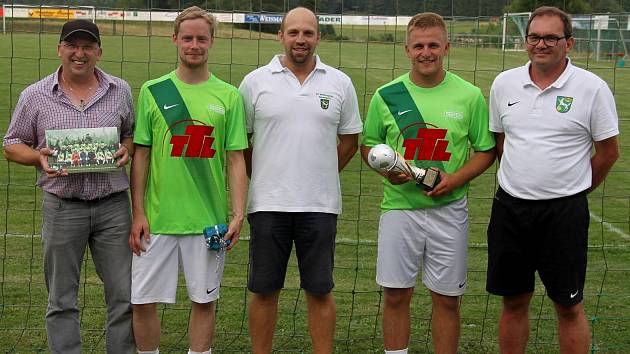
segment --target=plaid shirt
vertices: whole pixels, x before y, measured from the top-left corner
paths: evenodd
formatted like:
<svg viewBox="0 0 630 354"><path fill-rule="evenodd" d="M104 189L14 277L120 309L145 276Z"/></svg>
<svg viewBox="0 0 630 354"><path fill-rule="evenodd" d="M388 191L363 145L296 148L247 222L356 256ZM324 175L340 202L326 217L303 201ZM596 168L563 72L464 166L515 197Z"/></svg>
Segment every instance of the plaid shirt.
<svg viewBox="0 0 630 354"><path fill-rule="evenodd" d="M21 94L13 114L11 122L3 142L4 146L21 143L37 149L46 148L45 131L51 129L117 127L120 133L120 138L132 137L134 117L131 89L127 83L121 79L107 74L99 69L95 69L99 82L98 88L87 104L84 111L77 109L61 88L58 79L61 66L56 72L29 86ZM123 168L112 172L97 172L73 173L67 176L49 178L42 171L37 183L43 190L63 198L77 198L88 200L103 198L113 193L123 191L129 188L129 181L125 169Z"/></svg>

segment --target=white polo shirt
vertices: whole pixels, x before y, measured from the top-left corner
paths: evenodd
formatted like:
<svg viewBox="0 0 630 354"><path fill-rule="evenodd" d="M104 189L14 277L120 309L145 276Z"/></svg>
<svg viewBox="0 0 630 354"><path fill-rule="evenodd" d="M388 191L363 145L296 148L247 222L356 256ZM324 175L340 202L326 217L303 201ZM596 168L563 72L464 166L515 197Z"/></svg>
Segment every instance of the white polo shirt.
<svg viewBox="0 0 630 354"><path fill-rule="evenodd" d="M253 133L252 173L248 198L248 212L264 211L341 213L341 198L337 152L337 135L357 134L363 131L355 89L349 77L342 72L325 64L316 55L316 67L301 85L293 72L281 65L282 55L277 55L268 64L249 73L239 87L244 99L248 133Z"/></svg>
<svg viewBox="0 0 630 354"><path fill-rule="evenodd" d="M496 77L492 85L490 95L490 131L505 133L504 149L498 173L498 180L501 188L514 197L533 200L543 200L573 195L591 187L592 176L590 160L592 153L593 141L599 141L618 135L618 118L613 96L607 84L595 74L574 66L569 61L565 70L555 82L544 90L540 90L532 81L529 74L530 64L503 72Z"/></svg>

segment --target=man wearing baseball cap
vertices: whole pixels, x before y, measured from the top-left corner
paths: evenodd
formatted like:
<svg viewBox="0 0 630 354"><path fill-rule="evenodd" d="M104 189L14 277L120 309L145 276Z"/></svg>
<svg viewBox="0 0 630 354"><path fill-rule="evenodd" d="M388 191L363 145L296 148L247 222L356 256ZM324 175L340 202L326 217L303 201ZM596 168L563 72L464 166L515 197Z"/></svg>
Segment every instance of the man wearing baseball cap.
<svg viewBox="0 0 630 354"><path fill-rule="evenodd" d="M60 42L63 42L77 34L86 34L98 43L99 47L101 45L100 34L99 30L96 24L90 21L82 19L77 19L65 23L62 29L60 37Z"/></svg>
<svg viewBox="0 0 630 354"><path fill-rule="evenodd" d="M72 20L63 25L57 52L62 63L57 71L26 88L21 94L13 114L12 120L3 141L5 158L24 165L35 166L41 173L37 183L43 189L42 228L45 279L49 295L45 319L48 338L48 345L50 353L78 354L82 352L79 311L77 301L82 261L88 244L99 277L103 281L107 306L106 341L108 353L135 353L135 348L132 337L130 295L131 254L127 242L130 229L130 206L127 192L129 181L124 167L112 172L83 172L68 174L67 170L58 170L50 167L47 160L53 151L46 146L45 131L49 129L67 129L113 127L119 131L120 148L114 155L117 166L123 167L133 153L132 132L134 114L130 87L124 80L107 74L95 66L102 55L99 28L88 20Z"/></svg>

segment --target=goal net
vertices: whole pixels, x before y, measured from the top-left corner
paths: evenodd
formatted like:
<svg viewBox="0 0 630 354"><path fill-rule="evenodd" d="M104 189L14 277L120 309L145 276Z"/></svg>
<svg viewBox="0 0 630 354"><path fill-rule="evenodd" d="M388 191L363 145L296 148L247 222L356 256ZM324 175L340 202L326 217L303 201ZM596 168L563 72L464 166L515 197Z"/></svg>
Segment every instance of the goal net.
<svg viewBox="0 0 630 354"><path fill-rule="evenodd" d="M323 62L345 72L353 81L363 118L378 87L409 71L410 63L403 46L411 11L435 11L446 17L451 46L444 67L480 88L487 99L493 79L501 72L527 63L527 54L513 49L521 48L529 13L496 16L454 15L438 7L447 1L425 1L425 6L396 16L377 16L372 9L343 8L344 0L332 0L342 13L319 13L320 28L328 26L316 50ZM142 83L175 70L179 59L171 37L177 9L106 9L10 5L3 7L6 34L0 34L0 138L6 134L18 97L24 89L59 68L57 49L61 24L72 17L94 19L100 28L103 52L98 67L128 82L136 99ZM575 65L598 74L609 84L618 104L621 155L603 184L588 195L590 211L589 247L584 306L591 329L592 353L630 353L630 188L630 104L630 69L605 60L607 52L625 52L619 40L608 46L602 29L599 63L579 53L595 53L596 30L577 29L579 52L570 54ZM48 295L43 274L41 225L42 219L42 190L35 185L38 174L33 167L10 163L0 153L0 353L47 353L47 339L44 324ZM382 353L382 331L383 291L375 282L375 273L382 180L356 155L341 173L343 209L337 224L333 294L338 310L334 353ZM496 185L496 165L472 181L468 195L469 226L468 289L461 299L461 353L499 353L497 330L502 299L486 292L487 243L486 233ZM262 24L279 23L280 15L250 9L257 1L220 0L207 2L220 23L209 56L209 69L219 78L237 87L248 72L267 64L273 55L284 51L275 34L261 31ZM247 323L249 253L249 228L245 223L240 243L227 254L217 314L214 350L219 353L252 352ZM307 303L300 287L297 261L291 256L285 286L280 296L278 321L274 339L274 352L299 353L312 352L307 325ZM102 284L87 251L80 282L79 306L84 352L104 354L106 313ZM190 306L183 279L179 281L176 303L157 306L162 327L160 350L165 353L186 352ZM530 307L529 351L550 354L559 351L554 308L539 280ZM431 299L419 279L411 306L411 353L433 353L431 334ZM616 18L627 37L627 14L609 14L609 29ZM398 13L399 2L392 1L390 14ZM475 9L487 1L476 0ZM374 3L355 0L352 4Z"/></svg>

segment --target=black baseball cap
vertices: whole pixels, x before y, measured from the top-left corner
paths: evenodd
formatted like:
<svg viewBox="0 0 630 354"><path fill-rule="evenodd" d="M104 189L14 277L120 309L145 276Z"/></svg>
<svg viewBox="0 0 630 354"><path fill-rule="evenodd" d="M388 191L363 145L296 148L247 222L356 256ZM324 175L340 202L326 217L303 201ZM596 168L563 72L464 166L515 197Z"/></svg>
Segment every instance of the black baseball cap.
<svg viewBox="0 0 630 354"><path fill-rule="evenodd" d="M96 24L88 20L82 19L78 19L67 22L63 25L60 37L60 42L66 40L70 36L78 32L83 32L88 34L95 39L99 46L101 43L99 30Z"/></svg>

